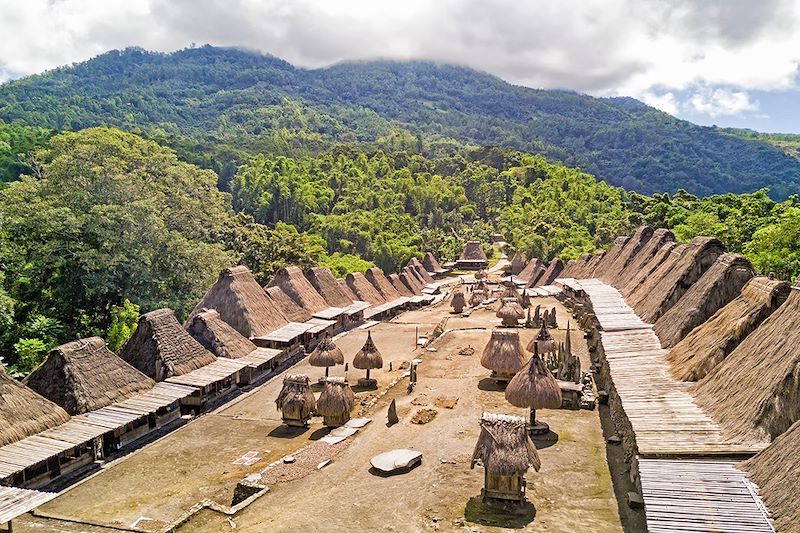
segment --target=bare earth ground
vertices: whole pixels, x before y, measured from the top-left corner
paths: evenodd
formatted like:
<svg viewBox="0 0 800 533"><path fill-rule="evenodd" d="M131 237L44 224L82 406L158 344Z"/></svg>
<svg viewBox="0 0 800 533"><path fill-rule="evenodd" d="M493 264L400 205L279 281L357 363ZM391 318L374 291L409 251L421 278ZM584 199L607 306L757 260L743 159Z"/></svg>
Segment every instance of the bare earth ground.
<svg viewBox="0 0 800 533"><path fill-rule="evenodd" d="M179 530L196 532L242 531L348 530L391 531L460 530L493 531L508 527L536 531L622 531L597 411L541 410L539 418L548 422L557 436L537 443L542 462L541 472L528 472L528 499L533 503L524 514L511 517L486 510L477 499L484 480L481 467L470 471L469 462L478 434L480 413L484 410L528 416L524 410L514 408L487 381L488 372L479 365L480 354L497 320L493 310L477 311L467 318L450 315L447 303L409 313L371 328L374 341L384 356L384 371L373 372L381 387L400 376L399 363L421 357L418 388L409 396L405 379L380 401L370 415L374 421L345 443L329 465L302 478L285 482L269 483L270 491L231 518L209 510L199 512ZM287 453L294 453L325 433L317 417L309 430L299 434L286 431L274 406L281 379L274 379L254 392L190 424L112 466L43 507L42 513L113 526L128 526L143 515L165 525L205 497L229 506L235 483L249 473L260 471ZM391 448L411 448L424 452L423 464L405 475L382 478L369 472L369 458ZM73 529L68 524L29 516L16 523L15 531L99 531L103 529ZM415 329L427 334L446 316L448 332L435 342L436 353L415 349ZM337 340L349 363L366 338L366 330L355 330ZM562 340L568 312L553 299L540 299L533 302L558 307L559 329L553 335ZM250 450L258 451L263 460L250 467L233 466L230 462ZM419 409L436 409L436 418L424 425L411 424L411 418ZM582 356L584 368L588 368L588 357L580 330L573 333L573 350ZM396 397L400 423L386 427L387 407L391 399ZM289 372L307 373L314 380L324 372L302 361ZM437 398L459 398L453 410L435 405ZM363 373L351 367L346 374L352 383ZM470 345L476 350L472 356L459 355L459 350ZM521 329L524 345L535 332ZM344 367L336 367L331 374L344 375Z"/></svg>

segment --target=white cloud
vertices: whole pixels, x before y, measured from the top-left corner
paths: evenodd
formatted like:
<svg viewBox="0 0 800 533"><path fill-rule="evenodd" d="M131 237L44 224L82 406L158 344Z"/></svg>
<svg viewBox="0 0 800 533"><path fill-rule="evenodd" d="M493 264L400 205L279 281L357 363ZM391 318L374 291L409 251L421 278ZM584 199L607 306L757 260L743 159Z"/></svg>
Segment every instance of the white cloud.
<svg viewBox="0 0 800 533"><path fill-rule="evenodd" d="M673 92L659 94L649 91L640 95L642 101L649 105L672 115L677 115L679 108L679 104L678 100Z"/></svg>
<svg viewBox="0 0 800 533"><path fill-rule="evenodd" d="M701 91L693 94L689 101L692 108L698 113L714 117L736 115L746 112L758 111L759 107L758 102L751 101L749 96L746 92L738 91L734 91L718 88L719 89Z"/></svg>

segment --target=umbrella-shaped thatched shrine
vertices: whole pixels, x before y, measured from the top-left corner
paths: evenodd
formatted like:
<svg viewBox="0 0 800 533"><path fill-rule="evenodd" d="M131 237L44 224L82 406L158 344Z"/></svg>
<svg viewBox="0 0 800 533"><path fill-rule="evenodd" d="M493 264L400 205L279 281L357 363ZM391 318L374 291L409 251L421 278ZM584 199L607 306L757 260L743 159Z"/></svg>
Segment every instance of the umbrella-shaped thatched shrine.
<svg viewBox="0 0 800 533"><path fill-rule="evenodd" d="M344 355L329 336L325 336L314 350L309 357L309 364L312 366L325 368L325 377L329 377L329 367L344 364Z"/></svg>
<svg viewBox="0 0 800 533"><path fill-rule="evenodd" d="M370 369L380 369L383 365L383 360L381 354L375 345L371 337L371 332L368 332L368 336L364 345L361 349L355 356L353 360L353 366L358 369L366 370L366 374L365 378L360 378L357 383L359 387L368 388L377 388L377 380L370 378Z"/></svg>
<svg viewBox="0 0 800 533"><path fill-rule="evenodd" d="M507 401L515 406L530 409L530 426L531 432L536 434L549 432L549 426L545 423L536 421L536 410L546 408L555 409L560 407L562 401L561 390L556 380L548 369L538 353L538 345L534 344L534 351L527 363L511 380L506 387L505 396Z"/></svg>

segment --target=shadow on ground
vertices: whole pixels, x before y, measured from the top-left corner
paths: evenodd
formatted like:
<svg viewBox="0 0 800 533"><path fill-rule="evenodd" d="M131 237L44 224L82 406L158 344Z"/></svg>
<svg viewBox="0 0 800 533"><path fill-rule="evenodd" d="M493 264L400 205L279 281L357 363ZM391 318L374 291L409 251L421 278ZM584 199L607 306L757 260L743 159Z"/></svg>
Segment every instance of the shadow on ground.
<svg viewBox="0 0 800 533"><path fill-rule="evenodd" d="M465 521L488 526L516 529L523 529L535 519L536 510L533 504L527 500L521 504L513 502L494 504L486 504L480 496L474 496L468 500L464 512Z"/></svg>

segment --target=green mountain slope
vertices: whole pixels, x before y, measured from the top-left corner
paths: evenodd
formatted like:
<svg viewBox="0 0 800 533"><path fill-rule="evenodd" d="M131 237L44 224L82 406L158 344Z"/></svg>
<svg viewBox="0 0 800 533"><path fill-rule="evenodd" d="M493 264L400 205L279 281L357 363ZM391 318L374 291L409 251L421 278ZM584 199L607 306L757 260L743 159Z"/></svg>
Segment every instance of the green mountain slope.
<svg viewBox="0 0 800 533"><path fill-rule="evenodd" d="M483 145L501 145L539 154L581 168L610 183L643 193L684 190L700 195L725 192L743 192L769 187L774 198L800 192L800 162L764 139L742 137L681 121L630 98L602 99L565 91L546 91L514 86L492 76L461 67L421 62L381 62L347 63L316 70L300 70L281 60L251 52L205 46L164 55L135 49L110 52L87 62L0 85L0 120L19 121L55 129L76 129L101 124L114 125L162 139L190 154L193 146L215 146L214 161L194 161L218 169L225 179L247 154L302 149L312 153L336 143L376 141L382 146L408 148L413 141L430 148L456 142Z"/></svg>

